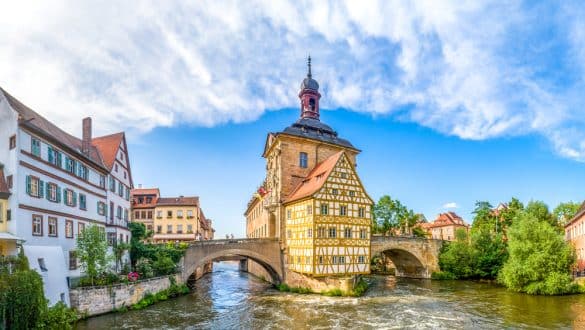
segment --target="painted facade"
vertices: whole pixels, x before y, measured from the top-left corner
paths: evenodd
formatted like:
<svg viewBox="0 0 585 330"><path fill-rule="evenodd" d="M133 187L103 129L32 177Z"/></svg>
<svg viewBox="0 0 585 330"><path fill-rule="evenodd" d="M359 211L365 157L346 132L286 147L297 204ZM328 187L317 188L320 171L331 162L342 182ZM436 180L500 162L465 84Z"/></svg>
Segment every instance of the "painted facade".
<svg viewBox="0 0 585 330"><path fill-rule="evenodd" d="M154 229L153 241L158 243L165 242L204 240L213 239L213 235L214 231L211 225L211 220L206 218L200 206L199 197L158 197L154 210L153 231Z"/></svg>
<svg viewBox="0 0 585 330"><path fill-rule="evenodd" d="M370 209L371 202L355 173L356 157L360 151L348 141L340 137L332 128L320 121L319 104L320 95L318 83L313 79L309 62L309 72L301 84L299 95L301 106L301 116L296 122L282 131L268 134L264 148L263 156L266 160L266 177L249 202L245 212L246 222L246 236L250 238L279 238L281 249L285 250L287 266L291 271L318 276L368 273L369 269ZM292 196L305 184L314 171L325 163L330 164L335 157L340 161L332 166L333 175L322 178L322 184L327 181L323 189L336 189L349 194L334 196L323 191L299 199ZM329 236L317 237L317 226L334 227L338 236L329 240ZM330 203L331 214L321 214L319 209L320 203ZM333 213L340 212L342 204L348 216ZM350 237L343 237L346 228L351 231ZM354 216L358 212L363 212L362 217ZM339 179L342 172L347 178ZM330 187L339 184L339 189ZM367 210L359 211L362 207Z"/></svg>
<svg viewBox="0 0 585 330"><path fill-rule="evenodd" d="M575 249L577 257L577 263L575 269L575 275L582 277L585 277L585 202L584 202L577 213L565 226L565 239L573 245Z"/></svg>
<svg viewBox="0 0 585 330"><path fill-rule="evenodd" d="M160 192L158 188L145 189L141 188L131 190L131 221L144 224L148 231L154 231L154 221L155 207L159 197L160 197Z"/></svg>
<svg viewBox="0 0 585 330"><path fill-rule="evenodd" d="M463 219L454 212L440 213L435 220L430 223L426 223L422 224L422 228L427 231L428 235L433 239L437 239L449 241L456 241L456 236L455 234L458 229L464 229L466 232L469 231L469 225L465 223Z"/></svg>
<svg viewBox="0 0 585 330"><path fill-rule="evenodd" d="M81 275L76 256L76 239L86 226L96 225L105 229L109 226L108 208L110 203L129 210L129 201L124 202L124 195L116 197L109 193L107 184L110 178L119 179L104 162L109 153L115 154L122 148L127 160L124 135L120 133L121 147L109 148L101 147L91 135L91 120L87 117L83 122L83 137L80 139L67 133L4 91L0 88L0 160L10 195L2 204L6 220L1 225L0 239L9 235L22 247L29 260L31 267L40 273L45 283L45 294L52 304L61 301L68 303L68 291L67 278ZM127 179L121 182L121 189L128 190L132 186L128 162ZM0 250L3 254L16 253L13 248Z"/></svg>

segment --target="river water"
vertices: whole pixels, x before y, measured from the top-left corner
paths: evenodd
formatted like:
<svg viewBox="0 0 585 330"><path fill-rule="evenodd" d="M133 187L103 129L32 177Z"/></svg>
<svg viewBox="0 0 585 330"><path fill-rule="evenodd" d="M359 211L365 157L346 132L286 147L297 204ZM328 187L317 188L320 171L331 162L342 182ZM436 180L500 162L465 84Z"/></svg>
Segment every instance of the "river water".
<svg viewBox="0 0 585 330"><path fill-rule="evenodd" d="M140 311L109 314L89 319L78 324L77 329L328 329L400 329L404 328L425 329L568 328L585 329L585 295L542 297L511 293L496 285L462 281L440 281L401 279L383 276L374 276L367 278L372 284L364 297L355 298L326 297L314 294L302 295L279 292L260 280L248 274L238 272L236 263L214 263L214 273L205 276L197 282L194 292L188 295L160 303Z"/></svg>

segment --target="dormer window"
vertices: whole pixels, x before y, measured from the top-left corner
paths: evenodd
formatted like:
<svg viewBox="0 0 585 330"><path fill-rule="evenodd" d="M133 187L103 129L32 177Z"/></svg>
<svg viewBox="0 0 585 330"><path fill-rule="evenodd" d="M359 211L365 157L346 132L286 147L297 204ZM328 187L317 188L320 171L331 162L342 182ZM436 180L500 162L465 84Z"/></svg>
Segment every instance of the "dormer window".
<svg viewBox="0 0 585 330"><path fill-rule="evenodd" d="M302 168L307 168L308 166L308 154L304 152L300 152L299 157L299 166Z"/></svg>

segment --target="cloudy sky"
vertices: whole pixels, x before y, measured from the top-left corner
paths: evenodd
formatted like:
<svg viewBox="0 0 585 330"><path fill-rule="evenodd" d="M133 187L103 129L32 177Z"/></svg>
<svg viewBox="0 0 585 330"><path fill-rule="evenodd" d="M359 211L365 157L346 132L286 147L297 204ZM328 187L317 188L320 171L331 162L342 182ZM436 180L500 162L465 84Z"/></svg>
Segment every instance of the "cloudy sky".
<svg viewBox="0 0 585 330"><path fill-rule="evenodd" d="M260 182L263 168L259 155L266 130L280 130L296 117L298 86L305 72L305 57L311 54L323 97L321 107L327 110L328 122L336 122L341 135L355 136L364 152L364 167L376 170L381 160L366 155L380 142L367 136L372 128L406 134L411 140L401 141L406 153L411 152L420 138L422 146L437 142L440 153L428 163L455 161L462 174L472 160L496 147L501 152L510 150L508 159L516 157L526 167L537 168L548 161L570 167L574 173L563 167L564 175L581 175L585 158L585 81L585 3L578 1L450 1L192 1L138 1L105 3L101 1L50 1L31 3L0 0L0 85L16 97L71 132L79 134L81 117L92 115L98 133L126 130L136 146L134 171L143 175L137 180L166 189L168 193L190 194L186 188L166 183L177 180L177 172L157 182L150 175L154 169L149 162L139 162L154 151L141 148L171 136L186 139L201 146L191 154L204 169L212 161L200 152L208 145L221 149L216 159L227 159L243 149L254 159L249 181ZM457 200L458 192L445 191L435 200L418 196L412 185L380 187L374 180L372 190L410 198L411 206L431 213L443 209L473 208L469 200ZM215 219L241 217L242 205L252 189L244 179L234 188L233 210L209 210ZM382 148L373 154L411 162L421 161L421 154L400 154L395 150L386 155ZM244 142L237 150L224 137L253 127L259 130L236 138ZM205 180L193 184L193 193L205 196L212 184ZM453 153L448 143L462 143L470 152ZM499 196L487 187L478 191L494 198L507 198L513 191ZM466 178L446 176L454 186L462 186ZM347 119L364 124L364 132L345 124ZM580 199L573 194L556 192L554 202L561 198ZM539 191L553 188L540 185L532 190L532 197L539 198ZM222 171L233 172L237 170L228 160ZM551 168L542 169L534 175L549 176ZM208 193L210 206L220 196ZM203 172L195 163L190 173ZM499 187L511 191L515 188L503 183ZM430 163L421 172L433 171ZM207 169L213 174L217 167Z"/></svg>

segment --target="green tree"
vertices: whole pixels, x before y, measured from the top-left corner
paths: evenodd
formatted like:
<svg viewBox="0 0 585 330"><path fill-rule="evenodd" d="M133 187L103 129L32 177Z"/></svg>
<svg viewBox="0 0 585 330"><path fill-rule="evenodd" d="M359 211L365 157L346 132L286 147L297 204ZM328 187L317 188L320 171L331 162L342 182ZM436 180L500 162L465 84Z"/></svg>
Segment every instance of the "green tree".
<svg viewBox="0 0 585 330"><path fill-rule="evenodd" d="M576 215L581 206L581 204L570 201L571 202L560 203L552 212L554 217L559 225L563 226Z"/></svg>
<svg viewBox="0 0 585 330"><path fill-rule="evenodd" d="M439 266L442 271L453 275L454 279L466 279L474 277L475 273L474 268L474 255L465 230L463 229L458 229L455 234L456 238L456 241L450 242L445 242L441 250L439 257Z"/></svg>
<svg viewBox="0 0 585 330"><path fill-rule="evenodd" d="M135 269L137 262L142 258L149 254L149 248L145 245L143 241L147 236L147 232L146 227L144 224L136 222L129 222L129 229L131 233L130 250L130 256L132 268Z"/></svg>
<svg viewBox="0 0 585 330"><path fill-rule="evenodd" d="M474 217L471 230L474 232L484 231L488 231L497 232L497 219L492 210L492 206L489 202L485 201L477 201L473 213Z"/></svg>
<svg viewBox="0 0 585 330"><path fill-rule="evenodd" d="M508 253L506 243L504 242L502 233L494 233L487 231L482 231L472 234L472 249L474 257L474 273L476 277L487 279L495 279L508 257Z"/></svg>
<svg viewBox="0 0 585 330"><path fill-rule="evenodd" d="M394 228L398 226L398 214L401 210L401 205L399 201L392 200L390 196L384 194L374 206L374 218L377 224L377 228L384 234Z"/></svg>
<svg viewBox="0 0 585 330"><path fill-rule="evenodd" d="M118 242L118 243L114 245L113 250L115 261L116 262L115 267L116 272L118 273L120 268L122 264L122 259L124 255L124 253L130 249L131 245L126 243L120 242Z"/></svg>
<svg viewBox="0 0 585 330"><path fill-rule="evenodd" d="M108 247L103 228L93 225L92 226L86 227L77 239L77 253L80 260L81 268L86 274L93 286L96 277L107 270L108 258L107 251Z"/></svg>
<svg viewBox="0 0 585 330"><path fill-rule="evenodd" d="M578 286L572 283L570 272L576 260L575 251L570 245L566 243L563 237L550 223L546 217L548 209L539 204L531 202L527 207L527 211L520 213L508 232L508 245L509 257L500 272L498 280L510 290L532 294L553 295L572 293L578 291ZM540 218L535 215L539 214Z"/></svg>
<svg viewBox="0 0 585 330"><path fill-rule="evenodd" d="M502 232L504 233L504 237L506 237L507 230L513 223L514 218L516 218L520 212L524 210L524 206L522 202L521 202L516 198L514 196L506 205L508 207L502 210L499 216L499 222L501 225Z"/></svg>
<svg viewBox="0 0 585 330"><path fill-rule="evenodd" d="M531 200L526 206L525 211L533 216L537 219L541 221L545 221L554 227L559 227L556 219L550 211L548 207L544 202Z"/></svg>

